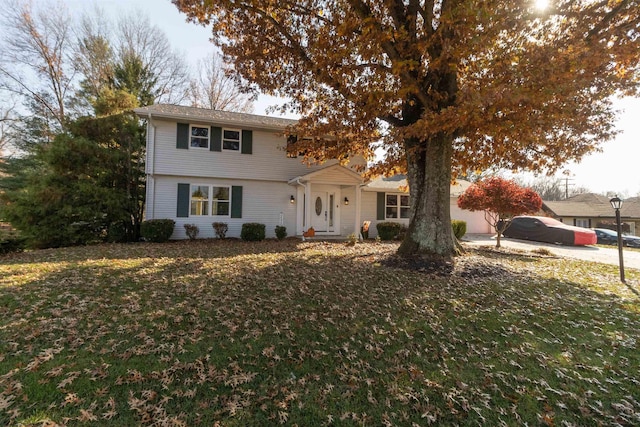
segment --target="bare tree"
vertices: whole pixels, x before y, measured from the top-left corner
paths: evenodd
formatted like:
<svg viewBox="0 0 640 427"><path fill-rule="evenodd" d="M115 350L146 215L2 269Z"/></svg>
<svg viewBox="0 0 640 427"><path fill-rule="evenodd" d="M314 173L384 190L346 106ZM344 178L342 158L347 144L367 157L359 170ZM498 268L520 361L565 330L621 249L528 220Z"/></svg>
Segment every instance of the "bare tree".
<svg viewBox="0 0 640 427"><path fill-rule="evenodd" d="M38 104L54 118L59 128L64 128L67 113L66 109L74 90L74 70L69 58L70 50L71 20L67 10L61 3L45 5L34 10L30 1L11 1L5 5L3 17L5 27L0 64L0 83L2 88L25 98L27 104Z"/></svg>
<svg viewBox="0 0 640 427"><path fill-rule="evenodd" d="M4 107L0 106L0 158L4 157L4 156L10 149L10 130L15 122L16 118L14 112L14 107Z"/></svg>
<svg viewBox="0 0 640 427"><path fill-rule="evenodd" d="M164 102L177 104L185 101L190 83L189 69L184 55L173 49L163 31L155 25L140 11L121 16L114 21L109 20L103 10L97 7L87 13L79 21L73 21L68 11L60 0L35 1L29 0L5 0L0 16L4 20L0 38L0 90L17 96L16 112L21 112L20 122L15 125L24 130L11 133L21 139L14 145L19 149L51 140L74 116L92 114L97 99L105 89L122 89L136 95L141 104ZM215 65L203 67L205 76L223 92L230 86L231 80L214 74ZM233 106L226 100L226 107L246 112L249 108L241 102ZM213 96L209 90L207 96Z"/></svg>
<svg viewBox="0 0 640 427"><path fill-rule="evenodd" d="M139 62L147 74L153 77L154 83L150 89L154 102L179 103L185 99L189 81L189 70L184 60L184 56L173 50L164 32L157 25L152 25L147 17L140 10L129 15L122 15L117 22L114 38L116 62L121 65L133 62Z"/></svg>
<svg viewBox="0 0 640 427"><path fill-rule="evenodd" d="M521 179L515 179L522 186L532 189L540 195L544 201L557 201L564 200L569 197L577 195L591 192L591 190L582 186L577 187L569 182L571 178L563 178L544 176L546 177L540 177L528 182Z"/></svg>
<svg viewBox="0 0 640 427"><path fill-rule="evenodd" d="M500 177L502 171L497 168L489 168L484 170L469 170L464 172L460 174L459 178L463 179L472 183L476 183L487 179L493 177Z"/></svg>
<svg viewBox="0 0 640 427"><path fill-rule="evenodd" d="M92 12L85 14L78 27L75 60L78 69L84 77L81 83L80 97L95 98L105 88L121 89L134 93L142 104L162 102L179 103L185 99L189 81L189 71L183 56L172 48L162 29L150 23L149 18L140 11L135 11L127 15L121 15L112 22L104 18L105 13L96 7Z"/></svg>
<svg viewBox="0 0 640 427"><path fill-rule="evenodd" d="M83 14L76 28L76 39L74 49L74 64L79 73L83 76L77 96L78 105L85 106L95 101L103 89L110 86L113 78L114 60L114 53L110 39L111 35L110 22L104 18L105 12L96 5L92 12Z"/></svg>
<svg viewBox="0 0 640 427"><path fill-rule="evenodd" d="M236 81L231 75L228 69L224 64L220 55L213 51L209 56L198 61L196 74L195 78L191 80L188 100L192 106L221 110L251 113L253 110L253 100L251 94L243 93Z"/></svg>

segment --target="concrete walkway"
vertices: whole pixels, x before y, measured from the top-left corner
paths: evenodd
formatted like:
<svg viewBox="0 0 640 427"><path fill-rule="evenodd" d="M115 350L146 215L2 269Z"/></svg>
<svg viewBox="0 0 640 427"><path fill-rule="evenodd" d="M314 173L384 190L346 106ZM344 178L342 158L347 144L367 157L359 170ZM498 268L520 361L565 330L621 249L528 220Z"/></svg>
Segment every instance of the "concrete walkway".
<svg viewBox="0 0 640 427"><path fill-rule="evenodd" d="M619 256L617 247L577 246L564 246L539 242L512 239L503 237L501 240L501 246L508 248L530 251L540 247L548 249L553 254L559 256L616 265L619 263ZM496 243L495 236L483 234L470 234L464 236L462 240L464 244L480 246L495 246ZM634 249L623 248L623 256L625 269L628 268L640 269L640 250Z"/></svg>

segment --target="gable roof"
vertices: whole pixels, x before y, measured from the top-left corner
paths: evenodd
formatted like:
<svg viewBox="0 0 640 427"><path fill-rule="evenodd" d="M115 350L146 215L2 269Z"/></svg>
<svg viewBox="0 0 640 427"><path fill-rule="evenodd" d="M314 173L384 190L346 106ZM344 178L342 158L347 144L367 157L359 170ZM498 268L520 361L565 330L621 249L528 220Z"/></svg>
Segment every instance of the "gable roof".
<svg viewBox="0 0 640 427"><path fill-rule="evenodd" d="M613 217L615 214L607 200L606 205L600 202L595 201L573 201L569 199L561 201L543 201L543 209L549 211L556 216L563 217Z"/></svg>
<svg viewBox="0 0 640 427"><path fill-rule="evenodd" d="M408 182L405 175L399 174L389 177L380 176L370 181L363 189L365 191L388 192L405 192L408 188ZM450 197L459 197L465 190L472 185L469 181L458 179L455 184L450 185Z"/></svg>
<svg viewBox="0 0 640 427"><path fill-rule="evenodd" d="M599 194L591 193L584 193L580 194L577 194L566 199L562 202L576 202L587 203L592 205L605 204L610 206L609 198Z"/></svg>
<svg viewBox="0 0 640 427"><path fill-rule="evenodd" d="M636 218L640 218L640 197L632 197L624 200L623 205L621 209L621 215L624 216Z"/></svg>
<svg viewBox="0 0 640 427"><path fill-rule="evenodd" d="M543 201L543 208L544 210L558 217L570 217L585 218L592 217L615 218L615 212L611 206L608 198L600 194L588 193L573 196L565 200L559 201ZM635 197L624 200L621 210L621 216L628 218L640 218L640 198Z"/></svg>
<svg viewBox="0 0 640 427"><path fill-rule="evenodd" d="M135 108L134 112L143 118L153 117L177 120L186 120L192 122L204 122L230 126L239 126L262 129L275 130L284 130L288 127L296 124L298 120L243 113L232 112L203 108L191 107L167 104L156 104L143 107Z"/></svg>
<svg viewBox="0 0 640 427"><path fill-rule="evenodd" d="M300 181L307 182L312 180L317 181L321 181L325 178L334 181L338 180L352 185L355 184L361 184L364 180L360 174L350 169L339 164L336 164L327 166L304 175L290 179L288 183L291 184L297 183Z"/></svg>

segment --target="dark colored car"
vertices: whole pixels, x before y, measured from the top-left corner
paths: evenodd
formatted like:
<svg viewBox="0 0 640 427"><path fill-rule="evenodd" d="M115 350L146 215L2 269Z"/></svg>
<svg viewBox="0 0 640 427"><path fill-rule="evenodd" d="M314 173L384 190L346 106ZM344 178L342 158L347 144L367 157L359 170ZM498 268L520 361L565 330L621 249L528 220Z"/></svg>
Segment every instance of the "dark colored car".
<svg viewBox="0 0 640 427"><path fill-rule="evenodd" d="M640 237L636 236L626 235L622 234L623 241L623 245L626 246L636 248L640 248Z"/></svg>
<svg viewBox="0 0 640 427"><path fill-rule="evenodd" d="M589 245L597 243L596 231L580 227L570 226L552 218L547 217L529 216L518 216L511 219L510 224L503 233L504 237L567 245Z"/></svg>
<svg viewBox="0 0 640 427"><path fill-rule="evenodd" d="M596 234L597 238L597 244L602 244L617 245L617 234L614 230L596 228L594 230Z"/></svg>
<svg viewBox="0 0 640 427"><path fill-rule="evenodd" d="M604 229L596 228L594 230L597 236L597 243L602 244L617 245L617 232L609 229ZM632 247L636 248L640 247L640 237L636 236L624 235L623 233L622 237L624 246Z"/></svg>

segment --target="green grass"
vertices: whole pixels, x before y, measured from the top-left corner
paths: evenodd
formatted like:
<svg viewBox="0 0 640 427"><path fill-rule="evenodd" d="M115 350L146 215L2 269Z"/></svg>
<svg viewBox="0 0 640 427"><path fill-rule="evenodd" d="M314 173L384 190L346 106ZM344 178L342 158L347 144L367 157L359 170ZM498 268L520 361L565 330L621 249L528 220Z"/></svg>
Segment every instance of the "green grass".
<svg viewBox="0 0 640 427"><path fill-rule="evenodd" d="M206 240L155 244L111 245L26 252L0 258L0 425L212 425L239 426L284 424L301 426L348 425L630 425L640 424L640 306L637 271L627 270L628 285L617 282L617 267L527 254L477 249L458 259L453 275L443 277L394 267L388 262L398 245L370 243L348 246L343 243L306 242L291 239L256 243Z"/></svg>

